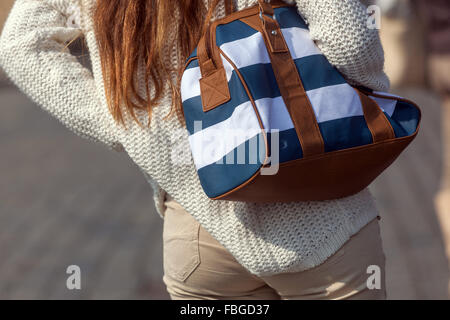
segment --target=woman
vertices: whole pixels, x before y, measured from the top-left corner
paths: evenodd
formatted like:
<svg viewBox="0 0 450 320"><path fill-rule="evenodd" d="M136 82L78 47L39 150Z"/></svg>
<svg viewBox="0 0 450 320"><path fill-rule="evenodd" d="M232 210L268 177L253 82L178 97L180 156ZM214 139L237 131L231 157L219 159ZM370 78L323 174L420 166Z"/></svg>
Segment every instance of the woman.
<svg viewBox="0 0 450 320"><path fill-rule="evenodd" d="M180 67L198 42L205 20L225 16L223 0L79 0L17 0L6 24L0 42L0 63L13 81L35 101L79 135L98 142L118 151L125 151L142 170L154 189L156 206L164 221L164 280L172 299L381 299L385 298L384 263L376 207L368 189L350 197L331 201L261 204L210 200L204 195L190 156L187 161L179 161L181 155L189 154L186 131L176 115L177 78ZM367 9L356 0L296 0L297 9L309 24L311 35L327 58L353 83L379 90L388 90L389 82L383 71L383 53L377 30L366 28ZM85 68L65 49L67 43L82 33L86 41L92 63L92 72ZM381 268L381 277L372 291L366 286L372 264ZM256 0L238 0L233 3L237 10L257 4ZM74 21L76 7L81 7L79 26Z"/></svg>

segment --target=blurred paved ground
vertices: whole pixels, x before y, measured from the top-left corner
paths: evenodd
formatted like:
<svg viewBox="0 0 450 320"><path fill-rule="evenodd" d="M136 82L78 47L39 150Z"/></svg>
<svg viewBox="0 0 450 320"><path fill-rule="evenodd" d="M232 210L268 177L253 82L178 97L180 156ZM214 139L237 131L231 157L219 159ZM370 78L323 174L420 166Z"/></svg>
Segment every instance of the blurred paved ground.
<svg viewBox="0 0 450 320"><path fill-rule="evenodd" d="M393 165L380 176L372 186L382 217L382 233L387 262L388 299L448 299L449 269L442 238L433 203L433 198L439 187L441 171L441 153L440 102L437 97L420 88L397 90L397 93L411 99L421 106L423 115L420 134L408 149L399 158Z"/></svg>
<svg viewBox="0 0 450 320"><path fill-rule="evenodd" d="M151 189L140 172L125 155L112 152L98 145L84 141L70 132L35 106L14 88L2 86L0 90L0 151L0 299L27 298L168 298L162 279L162 220L155 212L151 197ZM82 290L70 291L66 289L66 267L72 264L80 265L82 272Z"/></svg>

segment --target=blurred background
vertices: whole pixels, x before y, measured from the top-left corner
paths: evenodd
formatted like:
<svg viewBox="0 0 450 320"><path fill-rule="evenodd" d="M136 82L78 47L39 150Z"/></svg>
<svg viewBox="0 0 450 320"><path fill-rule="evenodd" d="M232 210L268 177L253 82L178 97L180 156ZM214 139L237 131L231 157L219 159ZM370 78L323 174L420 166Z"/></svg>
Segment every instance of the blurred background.
<svg viewBox="0 0 450 320"><path fill-rule="evenodd" d="M41 110L9 83L0 69L0 299L168 299L162 279L162 220L156 213L151 199L152 191L137 167L123 154L114 153L77 137ZM386 70L391 80L393 92L413 100L422 108L423 116L421 131L417 139L385 173L371 186L381 212L382 233L387 262L387 285L388 299L449 299L450 217L450 157L446 147L450 142L449 120L450 60L449 0L380 0L365 2L378 5L383 15L380 32L385 49ZM81 267L82 289L70 291L66 287L66 268L73 264ZM14 0L0 0L0 31ZM71 48L83 64L90 65L87 55L78 42Z"/></svg>

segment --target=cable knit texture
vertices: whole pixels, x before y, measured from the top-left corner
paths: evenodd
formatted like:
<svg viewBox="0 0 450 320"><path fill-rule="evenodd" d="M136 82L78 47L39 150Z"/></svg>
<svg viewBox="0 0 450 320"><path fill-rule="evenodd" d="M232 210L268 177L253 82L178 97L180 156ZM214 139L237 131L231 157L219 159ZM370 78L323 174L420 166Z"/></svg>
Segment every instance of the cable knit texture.
<svg viewBox="0 0 450 320"><path fill-rule="evenodd" d="M200 222L202 226L227 248L240 263L255 275L271 275L286 272L296 272L317 266L338 250L350 237L378 215L373 198L367 189L350 197L334 201L262 204L209 200L203 192L190 155L187 132L175 118L164 119L170 109L171 103L170 94L166 95L154 112L150 127L140 127L126 114L127 129L115 123L107 108L99 54L93 29L92 12L95 4L94 0L17 0L11 12L0 38L0 64L15 84L44 109L76 133L88 139L102 143L114 150L127 152L144 173L155 192L155 201L159 214L163 217L165 191L169 194ZM388 89L388 81L383 71L383 53L376 30L366 29L366 8L356 0L297 0L297 4L300 12L309 24L311 35L327 58L352 82L380 90ZM92 63L92 72L84 67L65 48L66 43L81 33L85 36ZM238 10L256 4L255 0L236 0ZM175 65L176 49L166 51L167 63ZM224 8L221 4L216 11L216 18L224 17ZM138 118L146 124L147 118L146 111L138 112ZM139 74L143 93L143 75ZM81 8L80 14L73 8Z"/></svg>

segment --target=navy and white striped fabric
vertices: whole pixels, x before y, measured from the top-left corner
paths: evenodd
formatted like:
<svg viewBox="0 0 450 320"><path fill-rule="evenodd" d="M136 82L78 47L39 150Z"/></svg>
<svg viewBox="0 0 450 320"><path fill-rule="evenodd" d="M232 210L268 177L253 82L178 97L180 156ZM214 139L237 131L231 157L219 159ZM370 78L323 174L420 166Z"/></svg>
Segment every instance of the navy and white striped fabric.
<svg viewBox="0 0 450 320"><path fill-rule="evenodd" d="M228 102L208 112L203 112L200 93L199 79L202 77L197 59L192 60L186 68L182 77L181 88L184 113L193 157L203 188L209 197L217 197L247 181L260 169L263 158L253 157L255 153L265 153L262 134L258 119L251 102L236 72L227 60L222 57L223 64L226 71L231 98ZM355 91L335 68L330 64L311 39L305 23L294 7L275 8L275 14L312 106L325 144L325 152L339 150L372 143L372 136L365 122L359 97ZM269 56L261 34L241 21L236 20L230 23L218 26L216 33L216 44L235 65L243 77L253 97L265 129L270 135L270 130L279 130L280 149L279 154L280 163L302 158L302 150L290 116L279 91L271 65ZM396 137L411 135L416 129L419 117L418 111L407 103L388 98L384 99L372 97L385 112L394 130ZM196 57L196 50L190 57Z"/></svg>

